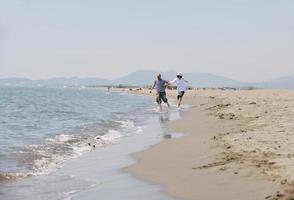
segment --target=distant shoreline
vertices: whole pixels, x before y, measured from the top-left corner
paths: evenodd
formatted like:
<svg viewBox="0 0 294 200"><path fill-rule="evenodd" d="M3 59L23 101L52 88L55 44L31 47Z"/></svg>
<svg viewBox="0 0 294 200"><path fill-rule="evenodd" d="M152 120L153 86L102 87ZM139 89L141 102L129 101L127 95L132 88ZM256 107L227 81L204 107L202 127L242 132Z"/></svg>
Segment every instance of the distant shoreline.
<svg viewBox="0 0 294 200"><path fill-rule="evenodd" d="M91 86L95 87L106 86L115 86L115 87L120 85L124 87L144 87L150 85L156 77L156 74L161 73L162 77L166 80L173 80L178 72L173 70L164 72L160 72L155 70L137 70L126 75L115 79L108 79L96 77L60 77L44 79L39 79L34 80L27 78L16 77L6 78L0 78L0 86L25 86L62 87L64 86L69 87L86 87ZM272 79L256 82L244 81L240 81L230 78L209 73L193 72L186 72L182 75L184 75L185 79L189 81L188 85L192 87L207 88L226 88L224 87L233 88L285 88L294 89L294 74L290 74L283 77L279 77Z"/></svg>

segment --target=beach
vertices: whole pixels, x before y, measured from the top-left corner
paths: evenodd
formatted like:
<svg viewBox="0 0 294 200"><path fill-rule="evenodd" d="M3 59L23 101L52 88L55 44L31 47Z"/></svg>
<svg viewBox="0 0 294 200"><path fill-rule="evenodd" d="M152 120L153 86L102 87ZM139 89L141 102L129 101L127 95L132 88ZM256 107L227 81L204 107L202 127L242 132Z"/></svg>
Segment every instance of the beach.
<svg viewBox="0 0 294 200"><path fill-rule="evenodd" d="M2 173L2 181L0 185L0 199L94 199L157 199L163 200L182 199L193 200L197 199L256 200L264 199L275 200L293 200L293 142L294 92L290 90L274 90L200 89L186 90L181 110L176 108L175 98L176 90L166 90L171 107L163 106L163 111L158 111L153 97L155 93L143 88L135 88L111 89L110 93L105 88L61 89L31 89L13 88L9 90L2 89L7 98L15 98L16 93L24 92L28 95L11 106L18 105L19 110L7 109L6 125L15 123L8 117L17 114L28 115L34 128L39 122L23 104L27 102L22 100L26 98L35 102L32 108L38 118L40 112L45 120L50 118L51 125L43 122L44 126L36 130L39 136L44 135L33 144L28 142L18 146L13 145L20 140L9 134L11 143L1 148L16 151L4 156L9 162L1 160L3 166L17 161L23 169L28 169L27 173ZM48 101L44 107L43 102L30 96L43 96L54 92L62 97L68 107L59 105L59 101ZM35 138L30 127L24 126L20 131L26 131L26 139ZM17 159L25 154L33 162L29 163ZM58 123L60 118L67 123L66 129ZM107 102L112 102L111 107L101 112ZM18 119L20 125L25 125L29 122ZM2 133L7 133L3 129L15 126L2 126ZM45 131L54 125L55 129L51 132ZM56 121L52 120L51 116L58 117ZM53 94L45 98L54 98Z"/></svg>
<svg viewBox="0 0 294 200"><path fill-rule="evenodd" d="M293 173L293 146L294 138L293 134L294 126L293 122L294 112L293 104L294 100L294 92L290 90L214 90L190 90L185 93L184 102L190 104L191 108L180 120L167 123L167 127L170 132L178 132L185 133L186 137L165 141L145 151L135 154L138 163L129 167L130 171L137 177L148 181L161 184L169 194L179 199L292 199L294 178ZM135 93L148 94L148 91L131 91ZM168 96L175 95L175 91L168 91Z"/></svg>
<svg viewBox="0 0 294 200"><path fill-rule="evenodd" d="M294 20L294 0L204 1L199 0L181 1L100 1L90 0L82 1L0 0L0 200L206 200L294 200Z"/></svg>

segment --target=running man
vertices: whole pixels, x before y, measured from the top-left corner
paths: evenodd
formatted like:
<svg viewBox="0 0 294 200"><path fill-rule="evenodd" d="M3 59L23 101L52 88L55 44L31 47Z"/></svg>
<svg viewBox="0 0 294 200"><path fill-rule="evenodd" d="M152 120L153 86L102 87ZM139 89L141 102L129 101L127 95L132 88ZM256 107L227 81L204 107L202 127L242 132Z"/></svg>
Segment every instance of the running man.
<svg viewBox="0 0 294 200"><path fill-rule="evenodd" d="M164 80L161 78L161 74L158 74L157 76L157 80L155 80L153 85L150 91L151 94L152 92L152 90L156 87L157 90L156 101L158 103L160 110L162 110L162 106L161 105L162 101L167 104L168 108L170 106L168 102L168 98L167 100L166 95L165 89L167 84L168 86L168 81Z"/></svg>
<svg viewBox="0 0 294 200"><path fill-rule="evenodd" d="M182 100L183 97L186 90L186 87L185 82L189 82L187 81L186 81L181 73L178 73L176 78L168 83L173 84L177 86L177 107L179 108L181 104Z"/></svg>

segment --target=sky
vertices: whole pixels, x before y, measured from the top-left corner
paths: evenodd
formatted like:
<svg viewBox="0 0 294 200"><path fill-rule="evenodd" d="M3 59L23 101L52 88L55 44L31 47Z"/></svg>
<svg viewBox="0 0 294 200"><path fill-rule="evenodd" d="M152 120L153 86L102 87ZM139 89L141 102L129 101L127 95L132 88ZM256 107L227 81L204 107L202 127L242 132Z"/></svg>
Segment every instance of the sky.
<svg viewBox="0 0 294 200"><path fill-rule="evenodd" d="M162 71L173 70L184 72L205 72L224 76L242 81L261 81L294 74L294 0L288 0L194 0L109 0L105 1L95 0L0 0L0 78L9 77L24 77L34 79L44 79L56 77L95 77L112 79L120 77L136 70L149 69Z"/></svg>

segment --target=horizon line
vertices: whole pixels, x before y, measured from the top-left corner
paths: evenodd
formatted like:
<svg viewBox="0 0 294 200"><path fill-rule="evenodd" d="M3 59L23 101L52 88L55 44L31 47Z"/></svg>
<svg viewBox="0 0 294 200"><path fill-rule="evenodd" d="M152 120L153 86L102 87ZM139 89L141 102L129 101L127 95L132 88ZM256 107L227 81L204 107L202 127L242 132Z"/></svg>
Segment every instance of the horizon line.
<svg viewBox="0 0 294 200"><path fill-rule="evenodd" d="M154 71L156 75L156 73L162 73L173 72L171 71L178 72L175 70L160 71L154 70L143 69L141 70L136 70L129 73L113 79L96 77L86 76L59 76L44 78L38 78L36 79L24 76L14 76L0 77L0 80L7 79L26 79L32 81L47 81L53 79L71 79L75 78L80 79L99 79L109 81L114 81L118 79L124 78L124 77L137 72L142 71ZM259 83L277 80L283 78L294 76L294 74L287 75L269 79L258 81L243 81L233 78L225 76L207 72L183 72L186 74L192 73L207 74L211 75L225 78L240 82L241 83Z"/></svg>

